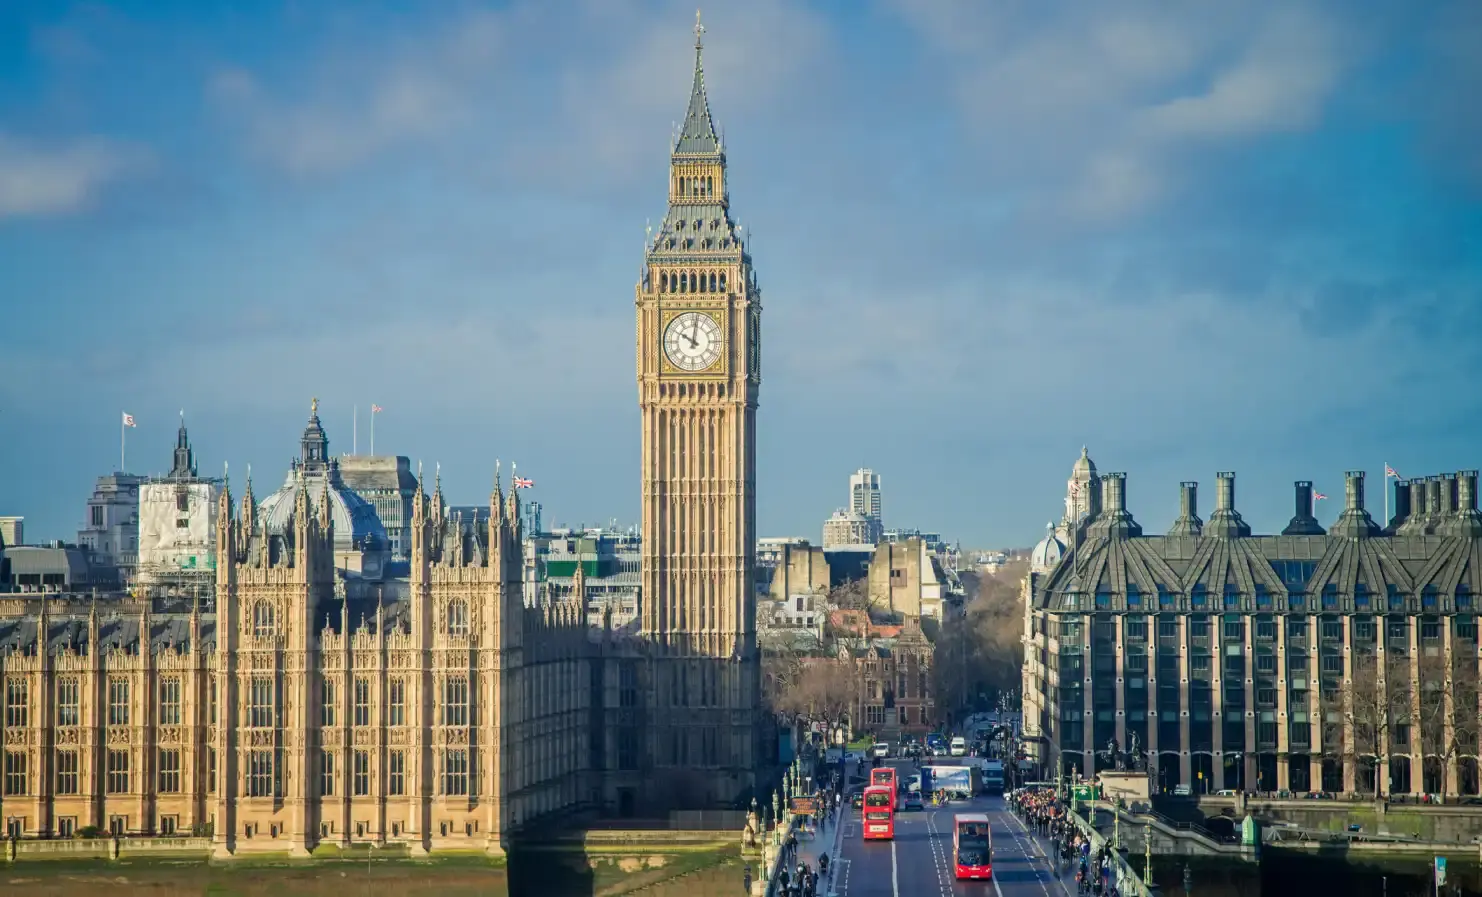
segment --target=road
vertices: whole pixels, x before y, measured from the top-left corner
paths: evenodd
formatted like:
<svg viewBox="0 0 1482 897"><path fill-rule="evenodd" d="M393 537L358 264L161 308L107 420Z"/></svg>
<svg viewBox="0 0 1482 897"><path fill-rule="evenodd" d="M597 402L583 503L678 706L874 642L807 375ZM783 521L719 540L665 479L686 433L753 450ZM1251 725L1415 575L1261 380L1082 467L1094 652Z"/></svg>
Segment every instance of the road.
<svg viewBox="0 0 1482 897"><path fill-rule="evenodd" d="M1000 797L980 797L968 802L955 802L944 808L897 813L894 841L863 841L858 810L849 809L843 819L839 860L832 891L838 897L954 897L961 895L1005 897L1073 897L1073 879L1067 878L1069 888L1058 881L1044 855L1043 846L1029 834ZM956 813L987 813L992 828L994 880L973 882L955 880L952 853L952 819ZM915 769L897 761L898 775L909 775Z"/></svg>

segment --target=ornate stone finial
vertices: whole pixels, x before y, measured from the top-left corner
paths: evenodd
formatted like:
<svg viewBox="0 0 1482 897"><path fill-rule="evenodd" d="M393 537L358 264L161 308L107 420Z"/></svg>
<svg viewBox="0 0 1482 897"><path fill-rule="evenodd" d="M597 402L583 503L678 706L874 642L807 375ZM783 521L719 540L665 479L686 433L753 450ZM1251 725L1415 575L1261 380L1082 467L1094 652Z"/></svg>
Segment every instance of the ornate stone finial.
<svg viewBox="0 0 1482 897"><path fill-rule="evenodd" d="M703 46L703 35L706 30L701 22L701 11L697 7L694 31L696 36L696 49L701 49Z"/></svg>
<svg viewBox="0 0 1482 897"><path fill-rule="evenodd" d="M319 417L319 400L317 396L309 400L309 417Z"/></svg>

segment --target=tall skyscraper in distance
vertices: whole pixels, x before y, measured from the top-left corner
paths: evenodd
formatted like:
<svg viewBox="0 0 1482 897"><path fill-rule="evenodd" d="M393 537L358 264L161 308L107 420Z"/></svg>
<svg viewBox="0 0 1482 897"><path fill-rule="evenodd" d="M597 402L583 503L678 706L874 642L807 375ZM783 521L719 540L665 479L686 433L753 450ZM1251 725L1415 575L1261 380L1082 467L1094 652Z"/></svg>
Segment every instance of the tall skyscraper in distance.
<svg viewBox="0 0 1482 897"><path fill-rule="evenodd" d="M881 488L879 475L869 468L860 468L850 476L849 482L850 490L850 509L863 516L880 520L882 516L881 509Z"/></svg>
<svg viewBox="0 0 1482 897"><path fill-rule="evenodd" d="M870 468L860 468L849 477L850 497L849 510L862 519L866 537L863 542L871 545L879 543L883 537L882 503L880 477Z"/></svg>

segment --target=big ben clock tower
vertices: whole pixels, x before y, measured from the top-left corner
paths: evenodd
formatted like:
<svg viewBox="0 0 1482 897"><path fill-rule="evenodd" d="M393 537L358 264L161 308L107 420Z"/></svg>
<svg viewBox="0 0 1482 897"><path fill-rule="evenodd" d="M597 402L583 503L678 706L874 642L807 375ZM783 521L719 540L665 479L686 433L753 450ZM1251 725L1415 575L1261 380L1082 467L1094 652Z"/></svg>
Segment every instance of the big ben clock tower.
<svg viewBox="0 0 1482 897"><path fill-rule="evenodd" d="M730 216L726 155L709 110L701 63L703 30L697 17L693 85L686 114L671 153L667 216L649 244L636 296L638 389L642 423L642 630L652 652L649 756L656 767L673 767L678 790L668 801L697 806L734 801L753 785L757 765L760 693L755 631L755 422L760 382L760 294L741 232Z"/></svg>

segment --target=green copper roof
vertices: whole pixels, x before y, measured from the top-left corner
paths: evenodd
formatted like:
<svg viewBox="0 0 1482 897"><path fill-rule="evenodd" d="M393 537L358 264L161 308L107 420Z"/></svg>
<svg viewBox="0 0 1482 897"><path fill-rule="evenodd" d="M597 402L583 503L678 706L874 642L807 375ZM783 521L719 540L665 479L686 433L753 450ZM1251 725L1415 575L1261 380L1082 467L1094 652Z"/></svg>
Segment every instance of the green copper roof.
<svg viewBox="0 0 1482 897"><path fill-rule="evenodd" d="M720 155L721 149L705 92L702 62L702 41L703 27L696 21L696 57L692 90L684 122L674 148L674 154L690 156L697 155Z"/></svg>

